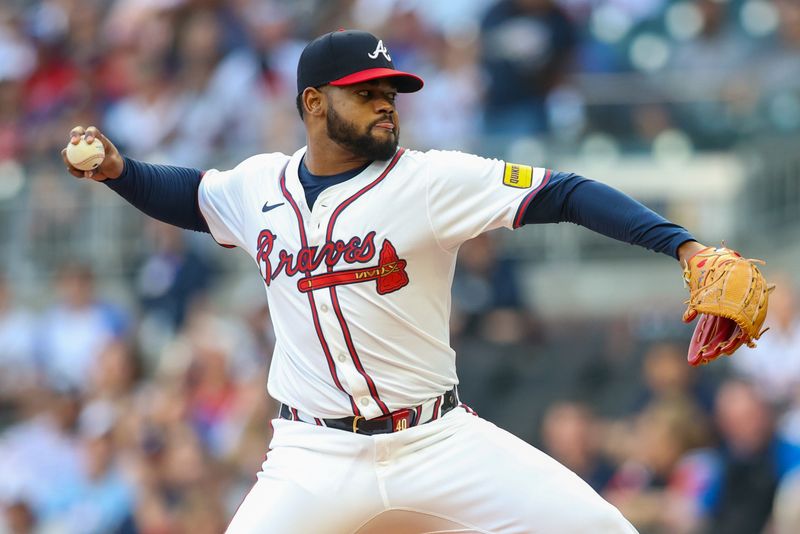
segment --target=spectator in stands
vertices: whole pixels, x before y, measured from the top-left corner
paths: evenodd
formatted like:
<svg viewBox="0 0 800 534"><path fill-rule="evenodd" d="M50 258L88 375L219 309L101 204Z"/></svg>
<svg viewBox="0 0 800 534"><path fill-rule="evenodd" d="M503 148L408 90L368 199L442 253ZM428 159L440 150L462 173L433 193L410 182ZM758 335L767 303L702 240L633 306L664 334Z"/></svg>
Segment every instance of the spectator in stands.
<svg viewBox="0 0 800 534"><path fill-rule="evenodd" d="M292 152L298 144L304 142L305 134L294 107L297 62L306 43L298 29L296 18L299 4L253 2L246 7L242 13L250 41L251 52L258 67L257 94L253 97L258 99L263 107L260 111L269 119L261 121L257 139L250 140L249 144L256 143L260 150ZM327 2L324 7L330 9L333 5Z"/></svg>
<svg viewBox="0 0 800 534"><path fill-rule="evenodd" d="M239 402L239 385L233 374L232 353L234 346L229 339L220 339L219 332L212 336L206 335L194 339L192 345L192 361L186 372L187 392L189 417L195 432L201 439L205 449L217 456L223 455L231 441L228 432L235 423L237 406Z"/></svg>
<svg viewBox="0 0 800 534"><path fill-rule="evenodd" d="M601 451L594 416L588 406L579 403L566 401L553 404L546 411L543 419L542 432L543 450L578 475L598 492L602 491L613 475L614 467Z"/></svg>
<svg viewBox="0 0 800 534"><path fill-rule="evenodd" d="M187 315L187 311L194 300L205 296L213 281L213 267L209 258L194 247L180 228L157 222L148 223L148 234L151 245L149 254L144 260L139 270L136 285L140 296L142 309L147 313L153 313L170 325L173 332L181 328Z"/></svg>
<svg viewBox="0 0 800 534"><path fill-rule="evenodd" d="M527 330L525 326L527 316L525 312L521 287L518 281L515 264L511 259L499 257L493 235L483 234L463 244L461 248L453 282L453 301L456 312L465 323L455 331L462 331L483 336L501 343L510 343L523 339ZM492 319L499 314L502 320Z"/></svg>
<svg viewBox="0 0 800 534"><path fill-rule="evenodd" d="M711 511L710 531L731 534L749 534L763 531L770 517L777 486L782 477L794 466L790 463L794 455L787 454L786 449L791 446L775 433L774 416L770 411L770 407L750 384L732 379L721 386L716 397L715 418L721 439L720 456L720 471L704 497Z"/></svg>
<svg viewBox="0 0 800 534"><path fill-rule="evenodd" d="M550 91L561 83L569 70L576 41L576 33L572 23L554 0L499 0L488 10L481 23L482 54L481 61L488 77L488 84L484 100L484 133L494 136L512 136L541 134L548 131L545 101Z"/></svg>
<svg viewBox="0 0 800 534"><path fill-rule="evenodd" d="M50 515L45 522L44 531L62 532L66 534L100 534L130 531L132 527L132 513L134 502L134 487L124 474L119 463L114 434L116 419L115 409L110 403L98 401L86 405L81 412L78 424L78 441L80 460L80 474L73 484L63 495L64 502L58 512Z"/></svg>
<svg viewBox="0 0 800 534"><path fill-rule="evenodd" d="M171 134L168 145L168 160L200 168L208 168L211 164L220 165L219 154L213 161L208 157L216 152L233 160L250 155L262 148L258 142L263 123L269 120L264 113L264 102L261 97L260 70L253 54L238 50L229 50L224 40L224 19L208 9L189 11L177 34L176 63L178 68L175 78L179 95L180 118Z"/></svg>
<svg viewBox="0 0 800 534"><path fill-rule="evenodd" d="M53 3L44 3L32 7L27 12L27 31L36 52L35 67L26 80L24 91L24 106L28 127L32 125L40 126L60 114L78 99L80 87L80 72L75 60L70 55L71 50L68 45L69 33L69 16L64 7Z"/></svg>
<svg viewBox="0 0 800 534"><path fill-rule="evenodd" d="M674 70L696 78L697 82L706 85L706 97L701 99L694 98L683 104L678 104L675 109L675 121L690 133L696 145L702 148L713 149L729 145L735 139L737 131L745 127L749 116L748 111L757 98L757 86L750 75L739 67L754 60L755 47L753 41L745 38L735 26L733 19L733 8L730 3L711 0L699 0L695 4L701 18L701 28L697 36L679 43L671 57L669 67Z"/></svg>
<svg viewBox="0 0 800 534"><path fill-rule="evenodd" d="M157 372L162 378L170 383L170 391L181 404L178 421L188 423L206 452L218 458L227 457L236 446L251 414L259 409L260 403L253 403L252 387L258 387L262 395L264 386L263 361L258 359L260 354L258 344L244 325L232 317L224 317L208 306L196 306L183 328L162 355Z"/></svg>
<svg viewBox="0 0 800 534"><path fill-rule="evenodd" d="M673 342L665 341L655 343L647 347L643 359L642 375L644 388L636 408L638 411L653 402L675 400L693 403L704 412L710 412L713 404L713 393L701 380L701 373L687 365L685 345Z"/></svg>
<svg viewBox="0 0 800 534"><path fill-rule="evenodd" d="M58 382L64 381L82 390L88 386L91 370L105 346L125 333L125 320L120 310L100 300L95 293L94 275L88 267L76 264L65 266L58 275L56 293L59 298L43 315L39 321L37 333L40 357L47 379Z"/></svg>
<svg viewBox="0 0 800 534"><path fill-rule="evenodd" d="M731 361L734 370L743 377L753 382L761 396L780 407L787 405L796 395L800 394L800 312L797 301L797 290L791 277L786 273L774 276L776 287L770 297L770 304L765 325L771 330L761 338L754 349L740 351Z"/></svg>
<svg viewBox="0 0 800 534"><path fill-rule="evenodd" d="M0 163L11 161L22 161L25 146L22 125L22 118L19 111L22 101L22 85L18 79L4 79L0 72ZM0 54L2 54L2 43L0 43Z"/></svg>
<svg viewBox="0 0 800 534"><path fill-rule="evenodd" d="M628 435L625 458L606 487L604 495L623 512L635 526L646 532L667 532L674 534L694 532L704 518L702 498L715 472L715 460L708 448L709 440L706 421L695 405L680 398L655 401L636 416L633 432Z"/></svg>
<svg viewBox="0 0 800 534"><path fill-rule="evenodd" d="M160 431L158 448L146 457L146 461L140 467L140 493L137 501L136 524L143 532L189 532L179 526L190 521L187 509L196 510L195 504L198 493L206 493L203 502L222 502L222 486L228 482L218 463L205 452L196 434L186 425L175 425ZM217 533L224 530L223 519L215 513L215 509L210 507L203 514L211 523L207 526Z"/></svg>
<svg viewBox="0 0 800 534"><path fill-rule="evenodd" d="M449 39L443 36L436 36L435 41L437 45L432 47L430 73L425 75L425 90L419 93L419 98L399 100L399 105L403 107L400 111L408 125L408 130L403 132L413 140L408 143L414 146L464 150L472 146L478 136L480 120L479 114L482 82L479 70L476 63L477 40L467 40Z"/></svg>
<svg viewBox="0 0 800 534"><path fill-rule="evenodd" d="M123 340L118 339L105 346L98 356L96 363L93 367L87 397L93 399L101 399L110 402L127 402L135 392L136 388L143 376L143 370L130 344Z"/></svg>
<svg viewBox="0 0 800 534"><path fill-rule="evenodd" d="M12 512L21 512L13 506L22 505L29 507L34 517L34 522L43 524L64 512L67 507L71 492L77 485L81 478L79 443L77 437L77 421L81 410L82 402L78 392L66 383L56 384L51 390L40 389L37 396L38 404L35 412L6 430L0 437L0 500L4 505L12 506Z"/></svg>
<svg viewBox="0 0 800 534"><path fill-rule="evenodd" d="M34 350L35 346L35 321L31 313L15 303L8 280L0 272L0 427L1 429L5 418L4 410L13 407L17 395L25 394L36 382L37 374L37 369Z"/></svg>
<svg viewBox="0 0 800 534"><path fill-rule="evenodd" d="M761 59L758 63L759 69L757 77L761 87L760 106L752 110L760 118L768 119L766 126L780 132L797 134L800 130L800 4L792 0L777 0L776 5L779 24L777 34L777 46L765 46L761 51Z"/></svg>
<svg viewBox="0 0 800 534"><path fill-rule="evenodd" d="M168 66L164 58L146 58L132 53L118 59L117 69L127 73L127 86L122 89L126 92L108 108L103 119L110 135L114 135L124 149L134 157L145 158L165 158L163 152L167 140L173 133L181 119L181 108L173 81L167 74ZM148 136L137 135L142 131L148 131Z"/></svg>
<svg viewBox="0 0 800 534"><path fill-rule="evenodd" d="M142 313L139 335L140 346L151 364L160 358L160 353L183 325L189 310L207 296L214 280L214 266L207 253L195 246L185 233L178 228L155 221L146 221L146 233L149 244L148 251L136 273L136 288Z"/></svg>

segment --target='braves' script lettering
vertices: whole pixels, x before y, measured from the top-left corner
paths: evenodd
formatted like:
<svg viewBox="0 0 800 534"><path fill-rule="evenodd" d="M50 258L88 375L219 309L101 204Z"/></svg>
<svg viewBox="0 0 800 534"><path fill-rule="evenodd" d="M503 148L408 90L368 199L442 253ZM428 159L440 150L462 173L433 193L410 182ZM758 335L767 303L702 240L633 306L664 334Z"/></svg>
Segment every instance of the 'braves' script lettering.
<svg viewBox="0 0 800 534"><path fill-rule="evenodd" d="M277 236L266 228L260 232L257 242L257 251L256 260L262 272L265 283L268 285L282 273L291 277L299 273L310 273L317 269L323 262L329 267L335 266L341 260L349 264L369 262L375 255L376 251L374 242L375 232L371 231L362 239L358 237L352 237L346 244L343 240L329 241L321 246L302 247L297 252L291 252L284 249L279 250L277 254L277 265L273 267L270 257L277 241Z"/></svg>

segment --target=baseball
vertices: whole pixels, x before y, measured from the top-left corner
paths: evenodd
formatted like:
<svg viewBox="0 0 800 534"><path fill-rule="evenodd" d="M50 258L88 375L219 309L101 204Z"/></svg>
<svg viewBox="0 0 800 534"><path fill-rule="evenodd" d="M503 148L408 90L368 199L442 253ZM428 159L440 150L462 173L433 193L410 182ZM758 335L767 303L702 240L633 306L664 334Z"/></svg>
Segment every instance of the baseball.
<svg viewBox="0 0 800 534"><path fill-rule="evenodd" d="M69 143L66 148L66 157L70 164L79 170L88 171L96 169L102 162L105 156L105 151L102 143L99 139L95 139L91 144L87 143L84 136L82 136L77 144Z"/></svg>

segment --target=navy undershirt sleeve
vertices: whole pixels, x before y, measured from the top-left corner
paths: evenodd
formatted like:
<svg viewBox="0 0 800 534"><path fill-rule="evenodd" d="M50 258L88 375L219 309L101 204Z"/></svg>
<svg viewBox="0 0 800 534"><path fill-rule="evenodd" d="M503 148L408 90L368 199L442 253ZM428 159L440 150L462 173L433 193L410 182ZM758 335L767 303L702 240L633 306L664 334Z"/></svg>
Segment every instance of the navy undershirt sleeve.
<svg viewBox="0 0 800 534"><path fill-rule="evenodd" d="M677 250L682 243L696 239L685 229L669 221L625 194L609 186L572 173L556 172L550 180L536 195L527 208L523 218L524 224L569 222L580 225L606 236L668 255L677 259Z"/></svg>
<svg viewBox="0 0 800 534"><path fill-rule="evenodd" d="M125 157L123 173L116 179L104 180L105 184L134 206L146 214L156 219L181 228L202 232L211 233L200 211L198 203L198 189L203 174L200 170L189 168L144 163Z"/></svg>

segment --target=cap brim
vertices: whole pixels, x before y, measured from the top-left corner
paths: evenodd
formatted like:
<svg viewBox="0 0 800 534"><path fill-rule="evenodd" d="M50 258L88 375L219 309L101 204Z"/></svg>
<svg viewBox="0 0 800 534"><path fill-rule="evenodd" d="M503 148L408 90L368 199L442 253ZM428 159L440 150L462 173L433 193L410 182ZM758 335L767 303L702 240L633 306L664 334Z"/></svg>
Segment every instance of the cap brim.
<svg viewBox="0 0 800 534"><path fill-rule="evenodd" d="M399 92L409 93L418 91L423 87L424 83L422 79L415 75L401 71L385 68L375 68L357 72L330 82L330 85L339 86L345 86L383 78L392 78Z"/></svg>

